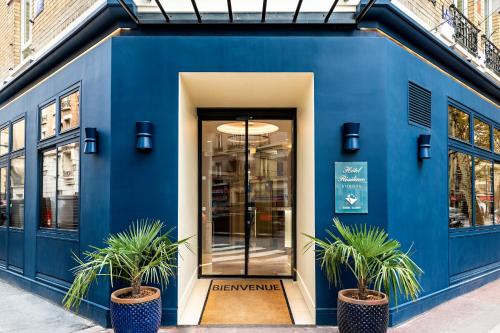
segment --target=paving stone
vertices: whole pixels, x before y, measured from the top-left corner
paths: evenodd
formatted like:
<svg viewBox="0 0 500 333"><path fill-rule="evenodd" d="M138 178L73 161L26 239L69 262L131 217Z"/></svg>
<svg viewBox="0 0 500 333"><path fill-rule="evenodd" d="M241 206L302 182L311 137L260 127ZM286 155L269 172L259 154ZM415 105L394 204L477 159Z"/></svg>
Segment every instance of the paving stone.
<svg viewBox="0 0 500 333"><path fill-rule="evenodd" d="M472 292L445 303L397 327L389 329L389 333L500 333L500 283L500 279ZM0 333L114 333L109 329L105 329L84 318L64 310L60 305L55 304L28 292L10 285L0 280ZM320 327L308 326L280 327L246 326L217 326L211 327L189 326L181 326L177 327L163 327L159 333L338 333L337 327Z"/></svg>

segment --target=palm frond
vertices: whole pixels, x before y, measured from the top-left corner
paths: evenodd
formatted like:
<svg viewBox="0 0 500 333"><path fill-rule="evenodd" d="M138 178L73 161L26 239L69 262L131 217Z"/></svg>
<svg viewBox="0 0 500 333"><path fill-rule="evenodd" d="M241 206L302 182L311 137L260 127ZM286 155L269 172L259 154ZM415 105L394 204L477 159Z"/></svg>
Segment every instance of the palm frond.
<svg viewBox="0 0 500 333"><path fill-rule="evenodd" d="M324 240L308 235L304 235L311 240L305 245L305 252L314 246L317 256L329 282L337 286L341 285L340 274L340 267L345 266L351 271L357 280L360 291L371 287L378 291L384 291L397 302L398 295L413 299L417 298L421 288L417 278L423 272L411 258L409 251L405 253L400 250L401 245L398 241L390 239L386 231L379 227L362 225L347 226L341 223L336 216L333 220L334 230L326 230L327 236Z"/></svg>
<svg viewBox="0 0 500 333"><path fill-rule="evenodd" d="M163 233L163 225L161 221L144 219L134 222L126 231L107 237L104 248L91 247L91 251L84 252L81 260L78 256L73 255L77 265L73 270L75 278L63 301L65 307L78 309L81 302L88 294L90 286L94 283L98 277L109 277L112 285L114 280L121 280L131 284L133 280L140 285L144 283L148 284L153 283L165 288L170 280L175 274L178 249L182 246L187 246L189 238L177 241L173 240L172 234L173 228Z"/></svg>

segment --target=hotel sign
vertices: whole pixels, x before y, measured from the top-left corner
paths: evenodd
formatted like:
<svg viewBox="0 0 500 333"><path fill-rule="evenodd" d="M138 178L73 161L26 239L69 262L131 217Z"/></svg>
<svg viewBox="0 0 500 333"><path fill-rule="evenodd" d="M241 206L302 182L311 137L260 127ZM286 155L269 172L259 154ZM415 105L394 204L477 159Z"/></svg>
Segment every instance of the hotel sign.
<svg viewBox="0 0 500 333"><path fill-rule="evenodd" d="M335 162L335 213L368 213L368 169L367 162Z"/></svg>

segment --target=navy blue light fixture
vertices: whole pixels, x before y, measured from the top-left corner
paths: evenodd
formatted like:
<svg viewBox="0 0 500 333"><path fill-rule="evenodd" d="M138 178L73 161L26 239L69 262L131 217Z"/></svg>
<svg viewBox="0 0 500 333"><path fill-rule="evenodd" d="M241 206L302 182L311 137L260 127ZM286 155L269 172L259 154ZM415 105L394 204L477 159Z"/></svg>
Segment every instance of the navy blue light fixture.
<svg viewBox="0 0 500 333"><path fill-rule="evenodd" d="M343 126L343 138L344 142L343 146L344 150L349 151L356 151L360 149L359 141L359 137L360 123L353 123L349 122L351 123L344 123Z"/></svg>
<svg viewBox="0 0 500 333"><path fill-rule="evenodd" d="M430 146L431 135L429 134L423 134L419 136L418 141L418 158L421 159L430 159L431 157L431 151L430 153L431 145Z"/></svg>
<svg viewBox="0 0 500 333"><path fill-rule="evenodd" d="M136 146L137 150L147 152L152 150L153 144L152 140L153 132L153 123L149 121L137 121L136 124L136 133L137 141Z"/></svg>
<svg viewBox="0 0 500 333"><path fill-rule="evenodd" d="M96 154L97 152L97 132L96 128L86 127L85 130L84 149L84 153L87 154Z"/></svg>

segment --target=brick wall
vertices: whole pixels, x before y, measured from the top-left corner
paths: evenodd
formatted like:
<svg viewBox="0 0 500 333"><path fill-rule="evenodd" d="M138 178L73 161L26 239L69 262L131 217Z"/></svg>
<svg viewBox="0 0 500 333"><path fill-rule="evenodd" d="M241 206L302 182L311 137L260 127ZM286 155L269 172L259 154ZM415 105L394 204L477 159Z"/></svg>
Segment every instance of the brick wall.
<svg viewBox="0 0 500 333"><path fill-rule="evenodd" d="M98 0L44 0L44 9L37 17L33 19L32 30L32 42L29 48L31 52L36 52L40 50L52 40ZM21 60L20 42L21 10L21 0L0 0L0 85L9 74L9 69L18 66ZM31 13L33 18L33 11L34 0L32 0Z"/></svg>
<svg viewBox="0 0 500 333"><path fill-rule="evenodd" d="M498 47L500 48L500 12L498 11L493 15L492 19L493 27L492 31L493 33L490 38L493 43Z"/></svg>
<svg viewBox="0 0 500 333"><path fill-rule="evenodd" d="M42 48L80 16L83 12L93 5L98 0L44 0L44 9L34 20L32 41L32 49L36 52Z"/></svg>
<svg viewBox="0 0 500 333"><path fill-rule="evenodd" d="M436 0L435 4L429 0L400 0L399 2L411 11L432 29L438 26L442 21L442 11L443 7L448 8L453 2L453 0Z"/></svg>
<svg viewBox="0 0 500 333"><path fill-rule="evenodd" d="M20 0L13 0L9 1L0 2L0 80L2 80L9 75L9 69L14 67L19 62L20 48L20 30L15 28L15 27L20 25Z"/></svg>

